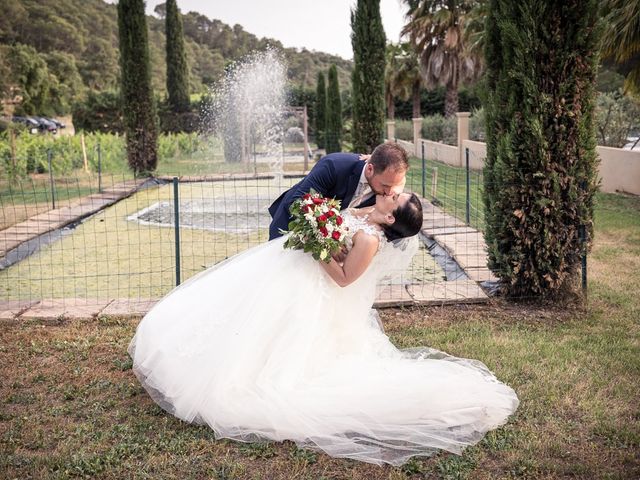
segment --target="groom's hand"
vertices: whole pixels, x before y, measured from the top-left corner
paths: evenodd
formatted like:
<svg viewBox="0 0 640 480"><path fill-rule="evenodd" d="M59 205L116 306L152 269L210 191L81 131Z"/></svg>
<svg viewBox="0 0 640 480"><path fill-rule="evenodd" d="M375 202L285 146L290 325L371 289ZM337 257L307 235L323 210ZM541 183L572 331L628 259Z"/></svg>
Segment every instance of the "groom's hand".
<svg viewBox="0 0 640 480"><path fill-rule="evenodd" d="M342 264L344 261L346 257L348 252L345 246L342 246L340 250L332 255L332 257L337 263Z"/></svg>

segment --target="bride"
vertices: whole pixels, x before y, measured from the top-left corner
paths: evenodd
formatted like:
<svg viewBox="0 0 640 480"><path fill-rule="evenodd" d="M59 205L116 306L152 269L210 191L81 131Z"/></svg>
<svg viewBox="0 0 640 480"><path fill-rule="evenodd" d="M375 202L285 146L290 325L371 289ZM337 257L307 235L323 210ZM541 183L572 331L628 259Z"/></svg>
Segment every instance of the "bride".
<svg viewBox="0 0 640 480"><path fill-rule="evenodd" d="M422 222L422 206L414 193L377 197L374 207L342 212L349 229L348 242L349 252L343 262L320 263L300 250L283 250L284 236L239 254L195 276L164 297L141 321L129 348L135 374L153 399L164 409L184 421L208 424L218 437L244 441L292 439L300 447L319 449L330 455L379 464L401 465L414 455L429 455L441 449L460 454L465 447L479 442L486 432L504 424L519 404L514 390L503 384L479 361L453 357L431 348L397 350L384 333L372 307L378 279L391 267L410 260Z"/></svg>

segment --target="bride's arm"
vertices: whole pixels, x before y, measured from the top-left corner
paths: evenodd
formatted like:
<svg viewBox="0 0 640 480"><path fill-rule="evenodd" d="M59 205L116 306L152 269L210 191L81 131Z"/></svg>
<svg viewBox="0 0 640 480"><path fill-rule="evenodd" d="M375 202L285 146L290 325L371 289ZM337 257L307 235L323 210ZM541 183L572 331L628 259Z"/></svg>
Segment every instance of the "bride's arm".
<svg viewBox="0 0 640 480"><path fill-rule="evenodd" d="M342 266L332 258L331 263L319 262L324 269L339 286L344 287L350 284L363 274L377 252L379 240L376 236L370 235L363 232L358 232L353 239L354 243L352 248L347 255Z"/></svg>

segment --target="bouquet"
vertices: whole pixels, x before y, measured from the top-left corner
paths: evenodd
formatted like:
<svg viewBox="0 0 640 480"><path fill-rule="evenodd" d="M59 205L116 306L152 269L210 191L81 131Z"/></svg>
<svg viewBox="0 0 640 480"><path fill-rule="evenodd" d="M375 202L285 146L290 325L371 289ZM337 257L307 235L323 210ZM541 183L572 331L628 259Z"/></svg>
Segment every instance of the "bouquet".
<svg viewBox="0 0 640 480"><path fill-rule="evenodd" d="M313 190L293 202L290 208L290 212L293 218L288 225L288 231L281 231L289 236L284 244L284 248L299 249L311 253L314 259L324 261L328 263L331 261L331 254L339 250L344 245L347 228L343 223L343 218L339 215L340 205L340 200L326 198Z"/></svg>

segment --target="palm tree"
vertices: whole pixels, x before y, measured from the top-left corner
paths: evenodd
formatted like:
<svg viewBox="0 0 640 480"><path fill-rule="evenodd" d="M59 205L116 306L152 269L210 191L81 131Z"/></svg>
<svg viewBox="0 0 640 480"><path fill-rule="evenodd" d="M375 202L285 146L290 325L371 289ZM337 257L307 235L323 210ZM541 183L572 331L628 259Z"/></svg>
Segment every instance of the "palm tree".
<svg viewBox="0 0 640 480"><path fill-rule="evenodd" d="M395 116L395 110L394 99L399 98L405 100L413 97L413 118L417 118L421 116L420 107L420 89L422 82L417 55L409 43L405 42L400 44L395 44L391 43L387 45L386 56L385 83L385 94L389 119L393 120Z"/></svg>
<svg viewBox="0 0 640 480"><path fill-rule="evenodd" d="M465 24L472 9L480 3L476 0L403 0L408 6L407 18L408 22L402 30L403 35L409 35L410 41L418 53L421 72L425 86L430 89L442 84L446 89L445 100L445 117L453 116L458 110L458 87L460 83L477 79L482 71L481 57L476 50L471 51L465 43Z"/></svg>
<svg viewBox="0 0 640 480"><path fill-rule="evenodd" d="M618 71L625 76L625 91L636 96L640 96L640 3L626 0L608 0L604 3L602 12L605 19L605 32L603 36L602 55L605 60L612 60L617 66Z"/></svg>

